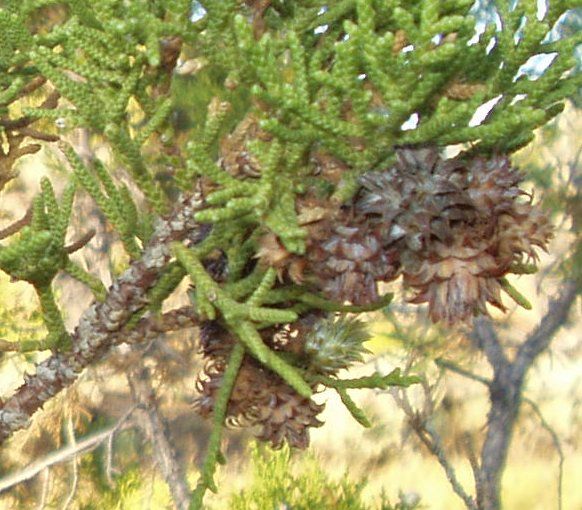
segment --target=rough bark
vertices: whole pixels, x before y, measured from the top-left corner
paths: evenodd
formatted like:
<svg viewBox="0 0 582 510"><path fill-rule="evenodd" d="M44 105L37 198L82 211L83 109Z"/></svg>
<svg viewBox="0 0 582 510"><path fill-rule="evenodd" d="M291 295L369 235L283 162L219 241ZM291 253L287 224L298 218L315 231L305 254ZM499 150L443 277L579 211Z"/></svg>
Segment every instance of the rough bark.
<svg viewBox="0 0 582 510"><path fill-rule="evenodd" d="M147 293L155 284L171 258L170 247L171 242L186 240L197 243L204 235L203 229L194 219L194 215L202 206L202 197L195 193L180 200L173 213L167 217L159 220L152 237L140 259L133 261L125 272L115 280L109 290L105 301L92 304L82 316L71 338L73 347L70 351L55 353L37 366L35 375L25 375L24 384L9 398L4 402L0 402L0 444L14 432L27 426L32 415L56 394L73 383L84 369L98 361L122 338L119 333L133 315L147 304Z"/></svg>

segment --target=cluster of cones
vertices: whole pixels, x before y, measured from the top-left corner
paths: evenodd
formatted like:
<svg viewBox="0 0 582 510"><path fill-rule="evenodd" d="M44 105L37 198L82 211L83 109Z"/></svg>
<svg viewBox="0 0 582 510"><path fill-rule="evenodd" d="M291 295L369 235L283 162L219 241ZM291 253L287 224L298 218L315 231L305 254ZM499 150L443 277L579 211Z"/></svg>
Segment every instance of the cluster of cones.
<svg viewBox="0 0 582 510"><path fill-rule="evenodd" d="M245 355L231 394L227 409L227 423L236 426L256 426L258 430L257 439L270 442L274 448L281 447L285 441L292 447L304 449L309 445L309 427L320 427L324 423L316 417L324 409L324 405L299 395L277 375L262 365L250 355ZM269 328L262 330L262 337L267 345L300 366L308 373L314 374L333 375L353 362L360 361L365 350L362 344L368 337L364 324L356 319L346 318L323 318L322 314L310 313L292 325L280 328ZM233 336L216 321L207 321L201 327L200 342L205 365L197 380L197 389L200 395L194 403L197 410L204 418L213 413L216 396L220 388L227 362L235 342Z"/></svg>
<svg viewBox="0 0 582 510"><path fill-rule="evenodd" d="M332 300L364 305L377 299L377 282L390 282L401 277L411 303L427 303L431 320L449 325L467 322L475 315L487 314L486 303L505 311L501 296L503 278L517 264L537 259L535 248L545 249L553 230L544 212L532 204L531 196L518 187L522 176L503 155L469 157L464 155L444 160L436 148L425 148L404 148L396 150L396 163L387 170L367 173L360 178L361 189L351 203L334 209L322 200L304 199L302 215L309 217L309 210L326 211L305 226L309 233L307 252L303 258L288 254L272 233L265 236L260 254L265 263L276 266L298 283L311 283Z"/></svg>
<svg viewBox="0 0 582 510"><path fill-rule="evenodd" d="M261 241L258 262L278 269L282 281L289 280L319 291L330 299L341 303L366 304L378 299L377 283L401 279L412 303L427 303L431 320L449 325L468 322L474 315L487 314L487 303L505 311L501 296L504 278L517 264L537 259L536 248L545 249L552 234L551 225L542 211L532 204L531 196L518 187L522 177L505 155L466 156L444 159L436 148L401 148L396 151L396 162L390 169L366 173L359 179L360 189L350 203L336 206L329 199L310 192L298 200L299 219L308 233L306 255L300 256L289 253L274 233L267 233ZM285 439L291 446L304 448L308 443L308 429L322 425L317 416L324 407L298 395L276 375L248 355L244 361L231 396L227 414L233 423L260 426L259 438L279 447ZM265 343L308 371L331 375L361 358L366 335L360 323L347 319L324 318L317 314L311 314L281 330L269 329L262 332ZM217 323L211 322L202 327L201 343L206 365L198 381L200 395L196 405L202 415L211 413L234 338Z"/></svg>

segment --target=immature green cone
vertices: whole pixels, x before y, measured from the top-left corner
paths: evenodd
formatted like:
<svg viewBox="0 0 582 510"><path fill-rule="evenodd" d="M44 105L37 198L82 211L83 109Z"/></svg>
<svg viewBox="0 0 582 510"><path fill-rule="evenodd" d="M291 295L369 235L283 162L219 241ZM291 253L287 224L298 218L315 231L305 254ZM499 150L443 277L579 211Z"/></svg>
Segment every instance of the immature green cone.
<svg viewBox="0 0 582 510"><path fill-rule="evenodd" d="M336 318L332 317L321 320L314 325L311 330L306 333L303 347L303 351L308 369L313 372L328 375L335 375L339 370L347 368L354 363L363 361L363 355L369 352L362 344L370 338L365 323L357 319L348 317L340 317Z"/></svg>

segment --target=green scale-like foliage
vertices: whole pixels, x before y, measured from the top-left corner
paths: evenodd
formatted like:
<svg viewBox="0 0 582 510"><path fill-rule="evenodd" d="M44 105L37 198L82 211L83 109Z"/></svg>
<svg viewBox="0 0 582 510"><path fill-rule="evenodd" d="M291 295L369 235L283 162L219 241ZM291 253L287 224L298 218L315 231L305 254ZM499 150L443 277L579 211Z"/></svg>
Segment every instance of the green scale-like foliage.
<svg viewBox="0 0 582 510"><path fill-rule="evenodd" d="M65 346L69 340L58 308L54 300L51 284L58 271L66 269L68 261L67 252L65 248L65 238L74 197L75 188L72 184L64 191L60 206L58 203L53 188L48 179L42 179L41 184L42 191L33 202L32 220L29 226L23 228L18 237L8 246L0 248L0 268L17 280L25 280L33 285L38 294L44 321L49 333L47 341L40 344L43 348Z"/></svg>
<svg viewBox="0 0 582 510"><path fill-rule="evenodd" d="M295 6L268 9L265 17L266 33L257 41L247 17L232 7L236 2L202 2L208 13L199 40L201 52L223 76L230 76L243 90L252 90L254 102L260 106L261 127L273 135L285 156L290 149L301 157L307 149L324 149L341 158L356 173L375 167L390 157L396 145L431 143L441 145L472 143L476 150L505 152L517 149L531 139L533 129L546 122L563 109L561 100L575 91L581 78L568 72L574 66L573 49L580 41L580 34L561 41L545 42L560 13L569 6L556 1L542 20L538 20L535 2L519 2L512 11L502 1L498 8L503 28L500 32L490 24L476 40L474 20L468 13L473 2L372 2L363 0L339 2L328 8L326 2L299 3ZM558 53L547 70L535 81L518 72L531 56ZM469 125L477 108L495 98L501 98L481 125ZM252 201L230 202L229 210L254 208L256 198ZM403 130L401 125L415 113L419 119L417 129ZM290 169L290 179L302 180L300 164ZM215 212L213 219L234 217L236 213L223 210ZM277 168L277 179L285 179L284 165ZM270 148L257 145L258 159ZM338 196L345 199L352 188L348 186ZM214 173L201 163L198 172ZM231 191L222 191L220 196L228 196Z"/></svg>
<svg viewBox="0 0 582 510"><path fill-rule="evenodd" d="M1 45L0 66L12 70L1 78L8 84L1 94L2 102L8 102L30 78L41 75L48 79L66 101L56 108L25 108L24 112L30 119L43 118L59 121L68 128L84 127L105 136L111 144L115 154L125 165L155 211L160 212L166 209L167 203L151 173L140 155L141 146L167 118L171 110L171 99L162 97L155 101L151 96L151 90L168 81L168 74L158 72L161 62L162 41L167 37L179 37L187 26L184 14L187 10L187 2L168 2L166 8L157 2L123 2L107 0L94 3L77 0L57 3L63 12L54 10L51 30L42 29L31 35L27 28L33 29L43 9L49 9L58 2L30 2L9 3L0 13L0 23L3 41ZM146 117L138 126L128 122L128 110L133 100Z"/></svg>

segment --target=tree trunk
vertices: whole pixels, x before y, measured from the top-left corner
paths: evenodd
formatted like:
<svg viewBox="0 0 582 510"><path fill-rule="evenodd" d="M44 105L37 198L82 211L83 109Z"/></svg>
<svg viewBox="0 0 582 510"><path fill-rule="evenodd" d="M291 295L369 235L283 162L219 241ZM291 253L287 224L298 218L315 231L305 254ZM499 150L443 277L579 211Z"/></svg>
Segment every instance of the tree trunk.
<svg viewBox="0 0 582 510"><path fill-rule="evenodd" d="M477 484L477 505L480 510L501 510L501 481L516 420L519 410L523 379L514 377L512 364L506 364L497 374L490 386L491 409L488 418L488 429L481 456L481 467Z"/></svg>

